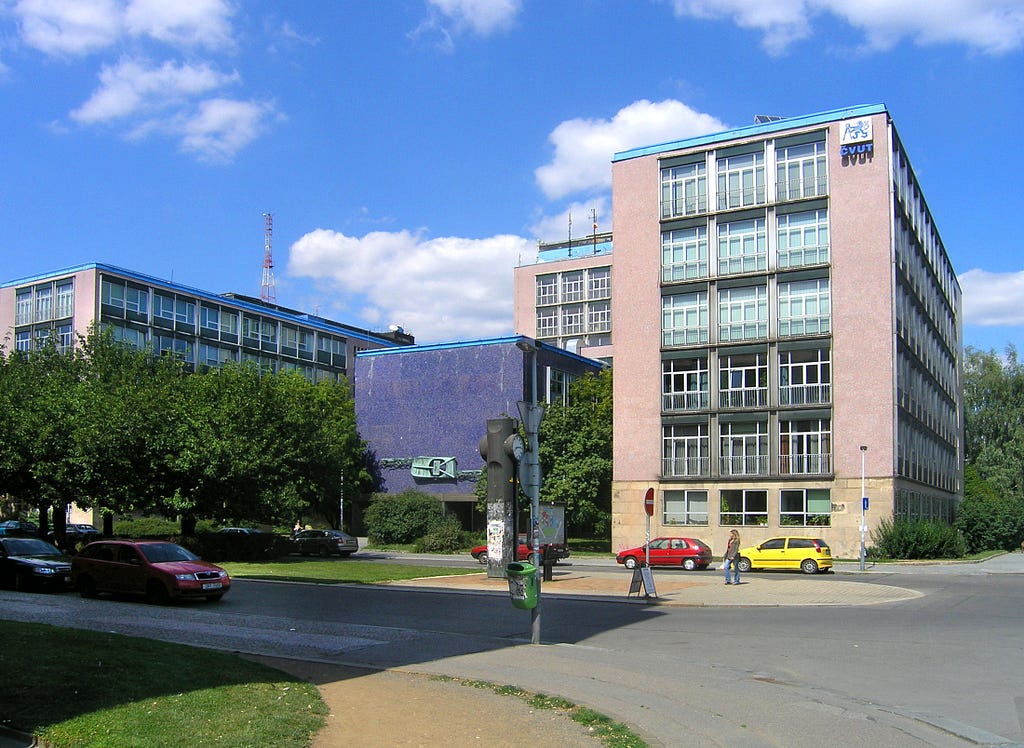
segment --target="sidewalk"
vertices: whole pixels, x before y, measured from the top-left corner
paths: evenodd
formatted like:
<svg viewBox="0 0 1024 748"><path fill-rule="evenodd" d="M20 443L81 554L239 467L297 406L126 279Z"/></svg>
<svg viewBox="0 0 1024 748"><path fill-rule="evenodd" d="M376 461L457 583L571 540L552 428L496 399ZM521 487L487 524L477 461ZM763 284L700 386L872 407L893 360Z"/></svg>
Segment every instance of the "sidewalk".
<svg viewBox="0 0 1024 748"><path fill-rule="evenodd" d="M633 571L561 564L554 567L551 581L541 583L541 595L581 595L626 603L677 606L833 606L866 605L907 600L922 596L919 592L889 585L858 581L856 574L834 574L810 576L798 573L776 572L755 572L742 575L740 585L725 585L722 573L717 569L688 573L679 569L652 568L653 591L642 586L634 593ZM507 579L487 577L485 571L478 574L437 577L391 582L386 587L412 587L442 589L452 592L509 594Z"/></svg>

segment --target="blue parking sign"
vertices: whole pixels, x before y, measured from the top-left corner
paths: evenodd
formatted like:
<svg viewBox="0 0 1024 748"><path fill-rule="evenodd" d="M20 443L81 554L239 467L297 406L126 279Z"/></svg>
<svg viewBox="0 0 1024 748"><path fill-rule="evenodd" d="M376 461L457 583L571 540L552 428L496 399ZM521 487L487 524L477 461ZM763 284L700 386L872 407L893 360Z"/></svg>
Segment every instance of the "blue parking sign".
<svg viewBox="0 0 1024 748"><path fill-rule="evenodd" d="M868 497L863 497L862 502L862 507L864 511L867 511L869 507L869 501Z"/></svg>

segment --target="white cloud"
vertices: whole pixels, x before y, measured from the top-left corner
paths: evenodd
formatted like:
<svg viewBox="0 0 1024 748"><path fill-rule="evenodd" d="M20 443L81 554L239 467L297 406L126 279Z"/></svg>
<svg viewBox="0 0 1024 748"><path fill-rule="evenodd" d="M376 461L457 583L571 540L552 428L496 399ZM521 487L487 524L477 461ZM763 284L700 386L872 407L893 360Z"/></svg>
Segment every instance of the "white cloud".
<svg viewBox="0 0 1024 748"><path fill-rule="evenodd" d="M456 31L469 30L478 35L485 36L497 31L506 29L513 25L521 9L521 0L428 0L429 5L454 24Z"/></svg>
<svg viewBox="0 0 1024 748"><path fill-rule="evenodd" d="M176 46L201 46L211 48L220 48L231 43L232 37L230 21L233 7L225 0L191 0L174 2L167 0L130 0L124 12L125 25L130 35L145 36Z"/></svg>
<svg viewBox="0 0 1024 748"><path fill-rule="evenodd" d="M231 43L230 19L233 12L228 0L189 0L185 2L171 2L163 0L19 0L14 7L14 14L19 20L22 39L30 46L50 55L83 55L113 46L126 37L135 38L145 37L175 46L221 48Z"/></svg>
<svg viewBox="0 0 1024 748"><path fill-rule="evenodd" d="M168 61L156 68L141 60L126 59L113 66L104 66L100 73L100 86L82 106L71 112L71 117L80 123L89 124L132 115L138 112L169 107L186 99L204 94L240 79L237 73L227 74L217 72L208 65L177 65Z"/></svg>
<svg viewBox="0 0 1024 748"><path fill-rule="evenodd" d="M182 151L197 154L201 160L209 162L228 162L242 149L255 140L261 132L267 119L274 111L272 104L217 98L201 102L197 111L183 122L180 129Z"/></svg>
<svg viewBox="0 0 1024 748"><path fill-rule="evenodd" d="M780 54L790 43L812 36L811 21L815 15L830 14L861 30L866 38L866 46L875 49L888 49L904 38L909 38L922 45L950 43L962 44L989 54L1000 54L1019 50L1024 42L1024 9L1019 0L899 0L773 0L669 0L677 16L701 18L728 18L742 28L759 29L764 33L763 45L770 54Z"/></svg>
<svg viewBox="0 0 1024 748"><path fill-rule="evenodd" d="M346 318L354 306L368 326L401 325L421 343L475 339L511 334L512 306L512 271L519 257L534 250L532 242L521 237L506 235L480 239L452 237L428 238L408 231L371 233L355 238L328 229L315 229L291 245L287 267L288 275L314 278L323 291L336 297L329 306Z"/></svg>
<svg viewBox="0 0 1024 748"><path fill-rule="evenodd" d="M591 235L594 231L593 222L593 212L597 213L597 233L611 232L611 195L602 195L592 200L574 202L558 213L540 218L530 229L533 235L540 241L549 242L565 241L570 237L577 239Z"/></svg>
<svg viewBox="0 0 1024 748"><path fill-rule="evenodd" d="M548 137L555 147L554 161L536 169L535 177L544 194L551 199L595 189L605 190L611 186L611 159L615 153L629 148L675 140L727 129L725 125L713 116L697 112L679 101L669 100L656 103L640 100L620 110L609 120L577 119L561 122Z"/></svg>
<svg viewBox="0 0 1024 748"><path fill-rule="evenodd" d="M14 15L19 18L21 38L29 45L47 54L84 54L113 45L123 32L123 4L112 0L20 0L14 7Z"/></svg>
<svg viewBox="0 0 1024 748"><path fill-rule="evenodd" d="M959 276L962 293L964 323L969 325L988 326L1017 326L1024 325L1024 271L1009 273L996 273L973 268Z"/></svg>

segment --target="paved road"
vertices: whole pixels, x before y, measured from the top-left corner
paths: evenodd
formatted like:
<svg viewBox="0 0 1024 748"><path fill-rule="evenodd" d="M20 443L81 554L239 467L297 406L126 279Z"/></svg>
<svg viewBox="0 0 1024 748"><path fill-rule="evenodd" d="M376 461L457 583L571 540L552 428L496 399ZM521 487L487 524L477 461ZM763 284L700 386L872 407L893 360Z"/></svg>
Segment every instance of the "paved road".
<svg viewBox="0 0 1024 748"><path fill-rule="evenodd" d="M1024 554L1012 554L980 564L889 565L860 572L854 564L833 575L748 574L739 589L723 586L716 572L655 571L660 597L653 603L627 594L629 573L580 559L555 571L566 576L545 586L542 608L543 647L530 646L530 613L512 608L505 589L419 589L396 585L382 589L240 582L220 605L188 604L166 608L65 595L0 594L0 617L71 625L245 652L484 679L564 696L630 723L658 746L697 742L731 746L810 746L1015 745L1024 743L1020 622L1024 614ZM607 581L605 590L558 591L572 576ZM815 600L832 594L843 587L846 599L823 607ZM684 594L705 594L704 605L671 598ZM757 598L771 598L772 604L749 602ZM739 594L715 603L726 592Z"/></svg>

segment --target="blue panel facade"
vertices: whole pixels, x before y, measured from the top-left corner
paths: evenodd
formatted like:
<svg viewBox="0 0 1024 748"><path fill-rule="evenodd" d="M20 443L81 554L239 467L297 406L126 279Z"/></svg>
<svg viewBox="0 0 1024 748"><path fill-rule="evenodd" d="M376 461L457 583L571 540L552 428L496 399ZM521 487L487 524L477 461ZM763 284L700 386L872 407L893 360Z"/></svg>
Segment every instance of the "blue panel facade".
<svg viewBox="0 0 1024 748"><path fill-rule="evenodd" d="M467 497L474 492L477 472L485 467L478 450L489 419L507 416L518 420L518 401L530 398L531 355L515 345L524 338L514 337L477 342L411 347L356 355L354 374L355 405L358 430L381 464L386 493L396 493L412 488L443 497ZM538 352L538 365L542 371L549 367L575 377L600 370L599 363L543 344ZM458 475L457 479L417 480L410 472L412 460L419 457L456 458Z"/></svg>

